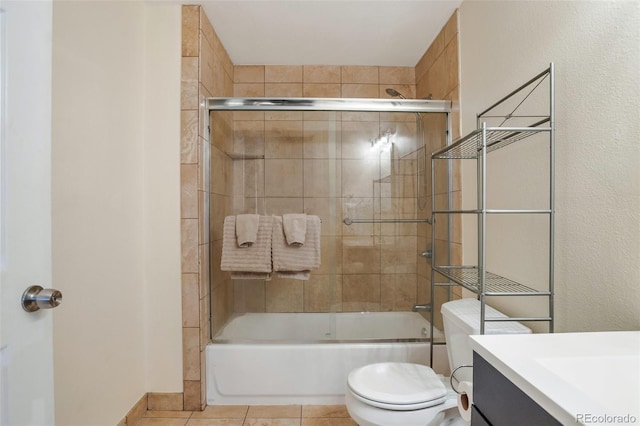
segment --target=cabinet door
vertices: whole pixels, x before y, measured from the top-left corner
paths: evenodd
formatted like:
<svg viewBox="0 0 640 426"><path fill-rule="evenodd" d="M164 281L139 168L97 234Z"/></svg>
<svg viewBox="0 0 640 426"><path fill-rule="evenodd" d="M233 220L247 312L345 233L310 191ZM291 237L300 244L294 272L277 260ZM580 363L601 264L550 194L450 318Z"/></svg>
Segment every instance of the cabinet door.
<svg viewBox="0 0 640 426"><path fill-rule="evenodd" d="M476 406L474 404L472 407L471 424L471 426L492 426L484 417L478 410Z"/></svg>
<svg viewBox="0 0 640 426"><path fill-rule="evenodd" d="M479 355L474 352L473 357L473 394L474 404L490 424L497 426L529 425L544 426L560 426L561 424L527 395Z"/></svg>

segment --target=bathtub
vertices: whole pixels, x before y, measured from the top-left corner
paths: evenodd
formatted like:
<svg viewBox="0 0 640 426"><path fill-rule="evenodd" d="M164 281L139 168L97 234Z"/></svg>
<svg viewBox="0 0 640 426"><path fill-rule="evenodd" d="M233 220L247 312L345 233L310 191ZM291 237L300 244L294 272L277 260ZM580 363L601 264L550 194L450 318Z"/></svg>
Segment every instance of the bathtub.
<svg viewBox="0 0 640 426"><path fill-rule="evenodd" d="M251 313L234 316L206 348L206 388L208 405L344 404L347 373L360 366L381 361L399 361L429 364L429 323L420 314L412 312L364 313ZM445 345L435 345L434 350L434 370L445 374L448 369ZM434 336L438 339L443 334L434 328Z"/></svg>

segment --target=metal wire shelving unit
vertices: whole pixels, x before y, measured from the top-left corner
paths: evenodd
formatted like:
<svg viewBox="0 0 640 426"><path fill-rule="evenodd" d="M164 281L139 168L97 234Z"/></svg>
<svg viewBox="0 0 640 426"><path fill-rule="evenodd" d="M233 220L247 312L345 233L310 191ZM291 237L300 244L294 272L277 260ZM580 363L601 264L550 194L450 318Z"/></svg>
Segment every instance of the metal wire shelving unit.
<svg viewBox="0 0 640 426"><path fill-rule="evenodd" d="M454 160L475 160L477 164L477 208L467 210L437 209L435 196L432 197L432 241L436 241L436 228L439 222L448 224L450 220L439 220L439 218L457 214L478 216L478 257L476 265L461 265L439 264L439 258L449 259L448 253L437 253L434 242L433 264L431 270L431 301L435 300L437 287L460 286L477 295L481 303L480 334L485 334L485 323L492 321L547 321L549 332L553 332L554 324L554 164L555 127L554 108L554 67L552 62L549 67L485 110L477 115L477 129L447 146L433 152L431 156L432 165L431 193L436 194L436 162L449 161L449 171ZM487 157L490 153L541 134L536 140L545 139L549 144L549 196L548 205L540 209L488 209L487 204ZM543 215L548 217L548 268L548 285L535 285L542 290L520 283L487 270L487 216L492 215ZM487 296L536 296L548 298L548 312L539 316L497 318L485 317ZM528 103L542 104L542 114L525 114L523 105ZM489 126L486 122L497 119L502 121L496 126ZM433 328L434 313L432 308L431 323ZM505 108L509 112L500 114L500 110Z"/></svg>

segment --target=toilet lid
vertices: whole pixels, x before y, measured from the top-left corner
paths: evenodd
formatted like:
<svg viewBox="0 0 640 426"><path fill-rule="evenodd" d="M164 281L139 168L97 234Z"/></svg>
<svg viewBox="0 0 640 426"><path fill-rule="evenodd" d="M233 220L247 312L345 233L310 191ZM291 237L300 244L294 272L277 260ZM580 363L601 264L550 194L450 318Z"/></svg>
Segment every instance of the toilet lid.
<svg viewBox="0 0 640 426"><path fill-rule="evenodd" d="M348 386L356 394L368 400L392 406L413 406L428 407L442 403L446 397L447 391L443 383L431 368L423 365L408 363L387 362L367 365L354 370L348 375Z"/></svg>

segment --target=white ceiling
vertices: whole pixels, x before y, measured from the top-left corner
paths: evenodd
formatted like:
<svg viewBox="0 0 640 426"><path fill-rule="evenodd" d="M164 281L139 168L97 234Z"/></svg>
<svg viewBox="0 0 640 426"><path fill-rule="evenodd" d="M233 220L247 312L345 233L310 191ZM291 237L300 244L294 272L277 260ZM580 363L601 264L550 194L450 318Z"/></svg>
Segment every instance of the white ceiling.
<svg viewBox="0 0 640 426"><path fill-rule="evenodd" d="M205 0L200 2L235 65L308 65L312 64L342 65L415 66L426 50L462 0L374 0Z"/></svg>

